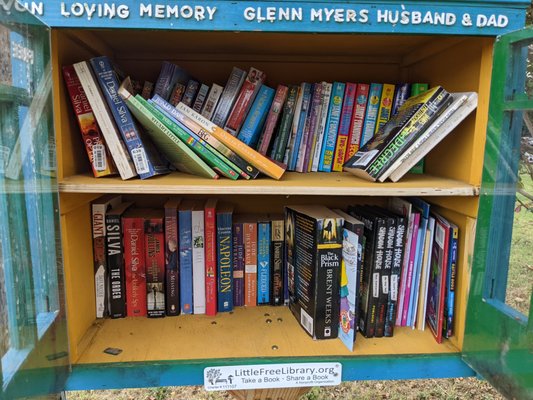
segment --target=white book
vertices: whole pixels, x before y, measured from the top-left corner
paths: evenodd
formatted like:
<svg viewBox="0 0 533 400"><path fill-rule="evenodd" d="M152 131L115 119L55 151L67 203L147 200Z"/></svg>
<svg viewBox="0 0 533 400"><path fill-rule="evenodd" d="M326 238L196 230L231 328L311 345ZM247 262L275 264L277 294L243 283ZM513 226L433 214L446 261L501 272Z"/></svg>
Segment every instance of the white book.
<svg viewBox="0 0 533 400"><path fill-rule="evenodd" d="M205 258L204 245L205 241L204 222L204 206L203 202L199 201L194 204L191 217L192 225L192 258L193 280L193 314L205 314L206 310L205 272Z"/></svg>
<svg viewBox="0 0 533 400"><path fill-rule="evenodd" d="M404 151L396 161L384 172L377 178L380 182L384 182L388 177L391 181L396 182L404 175L421 159L432 149L439 143L465 119L477 106L477 93L473 92L467 92L465 93L452 93L453 101L451 105L447 107L410 147Z"/></svg>
<svg viewBox="0 0 533 400"><path fill-rule="evenodd" d="M418 306L416 324L416 328L420 330L425 330L426 311L428 288L431 264L431 256L432 252L435 228L435 218L430 216L429 218L428 227L429 237L426 241L426 247L424 250L424 255L422 268L420 282L420 286Z"/></svg>
<svg viewBox="0 0 533 400"><path fill-rule="evenodd" d="M332 83L323 82L323 96L321 112L319 119L316 135L317 136L314 149L312 166L311 171L316 172L318 171L323 140L325 135L327 117L329 109L329 105L332 89Z"/></svg>
<svg viewBox="0 0 533 400"><path fill-rule="evenodd" d="M78 76L102 133L108 146L110 153L122 179L125 180L137 176L135 167L118 130L113 120L113 117L100 91L99 85L94 76L88 62L83 61L73 65Z"/></svg>
<svg viewBox="0 0 533 400"><path fill-rule="evenodd" d="M212 117L216 108L218 102L223 91L223 87L215 83L213 83L209 91L209 93L201 110L200 114L206 118L210 120Z"/></svg>

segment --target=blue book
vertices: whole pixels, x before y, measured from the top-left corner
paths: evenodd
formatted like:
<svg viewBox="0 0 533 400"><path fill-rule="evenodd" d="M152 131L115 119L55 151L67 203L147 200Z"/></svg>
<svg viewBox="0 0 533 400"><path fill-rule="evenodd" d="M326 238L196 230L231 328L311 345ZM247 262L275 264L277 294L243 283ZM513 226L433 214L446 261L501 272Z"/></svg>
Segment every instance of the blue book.
<svg viewBox="0 0 533 400"><path fill-rule="evenodd" d="M192 259L192 211L194 203L191 201L185 201L180 204L178 213L179 233L179 268L180 294L181 314L193 314L193 282Z"/></svg>
<svg viewBox="0 0 533 400"><path fill-rule="evenodd" d="M302 143L302 139L304 132L305 126L311 103L312 93L312 89L313 85L304 81L301 85L302 97L302 104L299 115L299 119L295 138L293 147L289 156L289 160L288 169L293 171L296 170L296 166L301 145L307 145Z"/></svg>
<svg viewBox="0 0 533 400"><path fill-rule="evenodd" d="M257 224L258 231L257 258L258 269L257 274L257 304L267 304L270 302L271 280L270 274L271 262L270 256L271 240L271 228L270 221L265 221L259 220Z"/></svg>
<svg viewBox="0 0 533 400"><path fill-rule="evenodd" d="M443 337L450 338L453 334L454 311L455 295L455 286L457 271L457 255L458 251L457 247L458 239L458 227L450 222L448 222L450 233L448 262L446 282L446 290L444 311L443 330Z"/></svg>
<svg viewBox="0 0 533 400"><path fill-rule="evenodd" d="M216 210L216 226L217 248L217 289L218 293L217 300L217 308L219 312L233 311L233 272L232 223L233 205L226 203L219 203Z"/></svg>
<svg viewBox="0 0 533 400"><path fill-rule="evenodd" d="M104 97L111 111L115 123L130 154L135 166L136 171L141 179L149 178L153 176L170 172L166 163L159 156L152 145L146 137L141 137L141 132L123 99L119 96L118 91L120 85L110 60L105 56L91 58L90 62Z"/></svg>
<svg viewBox="0 0 533 400"><path fill-rule="evenodd" d="M274 97L275 90L265 85L261 85L243 124L238 135L238 139L245 143L252 148L256 147L267 115Z"/></svg>
<svg viewBox="0 0 533 400"><path fill-rule="evenodd" d="M391 112L391 117L395 115L403 104L411 95L411 84L406 83L396 85L396 91Z"/></svg>
<svg viewBox="0 0 533 400"><path fill-rule="evenodd" d="M325 128L325 134L322 146L319 165L319 171L326 172L331 172L337 137L338 129L342 107L345 88L345 83L337 82L333 82L332 90L329 107Z"/></svg>
<svg viewBox="0 0 533 400"><path fill-rule="evenodd" d="M366 112L364 120L360 143L360 148L364 146L374 135L374 132L377 119L383 85L379 83L372 83L369 90L367 106Z"/></svg>

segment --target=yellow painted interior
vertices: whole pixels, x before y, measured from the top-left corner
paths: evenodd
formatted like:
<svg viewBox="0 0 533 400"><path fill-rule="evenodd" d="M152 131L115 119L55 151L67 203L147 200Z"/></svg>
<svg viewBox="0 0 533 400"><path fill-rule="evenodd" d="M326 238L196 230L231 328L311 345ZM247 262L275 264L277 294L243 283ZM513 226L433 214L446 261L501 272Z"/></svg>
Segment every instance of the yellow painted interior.
<svg viewBox="0 0 533 400"><path fill-rule="evenodd" d="M59 172L61 216L71 357L73 363L278 356L350 355L338 340L314 342L306 335L286 308L261 307L244 309L210 318L203 316L182 316L157 320L147 319L95 320L93 273L89 205L91 200L104 193L121 193L143 206L159 206L171 195L208 198L215 195L235 203L239 212L281 212L284 204L315 203L344 208L347 204L362 203L385 204L386 196L415 195L424 196L460 227L459 272L457 279L456 337L438 346L429 331L423 332L397 328L393 338L367 340L359 336L354 356L379 354L391 355L459 352L462 346L469 274L468 264L473 242L487 117L493 39L477 38L396 35L304 34L212 32L179 32L128 30L115 31L55 29L52 33L52 54L54 70L54 94ZM141 80L156 80L162 60L172 61L193 72L201 81L224 83L233 65L247 68L252 65L266 71L269 85L322 80L396 82L404 80L442 85L450 91L477 91L480 95L478 112L471 116L427 157L428 175L407 177L396 184L380 184L364 182L348 174L288 174L279 182L265 178L252 181L207 180L178 173L145 181L92 178L60 72L60 66L101 54L110 55L125 72ZM124 349L118 357L101 353L106 346ZM270 314L271 324L265 324L265 313Z"/></svg>

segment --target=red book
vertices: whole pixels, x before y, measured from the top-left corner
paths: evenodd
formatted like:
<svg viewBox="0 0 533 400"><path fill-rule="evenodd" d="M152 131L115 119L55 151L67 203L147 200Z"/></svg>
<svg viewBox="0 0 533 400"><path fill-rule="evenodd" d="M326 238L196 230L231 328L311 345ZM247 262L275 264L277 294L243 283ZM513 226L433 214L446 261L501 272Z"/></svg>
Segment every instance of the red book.
<svg viewBox="0 0 533 400"><path fill-rule="evenodd" d="M244 285L244 306L257 306L257 222L248 220L249 221L243 223L244 243L245 262Z"/></svg>
<svg viewBox="0 0 533 400"><path fill-rule="evenodd" d="M116 174L117 171L109 153L103 136L97 123L91 107L78 77L72 65L63 66L63 75L72 105L74 110L94 176L98 177Z"/></svg>
<svg viewBox="0 0 533 400"><path fill-rule="evenodd" d="M259 88L266 78L266 73L251 67L241 87L240 91L229 116L224 129L236 137L240 129L251 106Z"/></svg>
<svg viewBox="0 0 533 400"><path fill-rule="evenodd" d="M269 149L273 134L276 127L277 123L288 93L288 87L283 85L278 85L276 91L275 95L267 116L263 130L258 143L257 150L261 155L267 155L268 149Z"/></svg>
<svg viewBox="0 0 533 400"><path fill-rule="evenodd" d="M144 209L132 209L123 216L122 221L124 236L124 257L126 290L126 301L127 317L146 316L147 312L146 301L146 275L144 247Z"/></svg>
<svg viewBox="0 0 533 400"><path fill-rule="evenodd" d="M179 256L178 251L178 221L177 217L180 198L172 198L166 202L164 206L165 216L165 290L166 316L175 316L179 314L180 308L178 260Z"/></svg>
<svg viewBox="0 0 533 400"><path fill-rule="evenodd" d="M147 313L148 317L165 317L165 292L164 287L165 265L164 242L164 218L162 210L154 210L150 209L145 212L146 219L144 224L145 244L146 276L146 297Z"/></svg>
<svg viewBox="0 0 533 400"><path fill-rule="evenodd" d="M205 258L205 279L206 315L216 315L217 311L217 279L216 275L217 265L217 260L216 256L217 252L216 243L216 209L217 199L210 199L205 203L204 214Z"/></svg>
<svg viewBox="0 0 533 400"><path fill-rule="evenodd" d="M347 150L344 158L345 162L357 152L360 146L360 142L364 120L365 117L370 84L358 84L355 98L355 102L349 131L348 144Z"/></svg>

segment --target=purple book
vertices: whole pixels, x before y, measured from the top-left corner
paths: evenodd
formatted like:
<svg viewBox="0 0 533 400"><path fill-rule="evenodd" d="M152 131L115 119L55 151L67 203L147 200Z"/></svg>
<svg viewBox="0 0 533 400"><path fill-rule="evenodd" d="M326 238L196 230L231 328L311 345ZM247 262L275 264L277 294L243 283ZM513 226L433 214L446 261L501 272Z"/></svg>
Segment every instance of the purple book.
<svg viewBox="0 0 533 400"><path fill-rule="evenodd" d="M318 119L320 114L322 97L323 87L322 83L316 83L313 88L313 92L309 114L308 118L309 120L308 131L305 146L305 153L302 165L298 163L296 171L301 172L308 172L309 168L308 168L310 159L312 158L312 152L316 138L316 132L318 123Z"/></svg>
<svg viewBox="0 0 533 400"><path fill-rule="evenodd" d="M244 250L243 223L239 221L233 223L233 257L234 261L233 276L233 286L234 284L233 298L234 306L244 306L244 266L245 268Z"/></svg>

